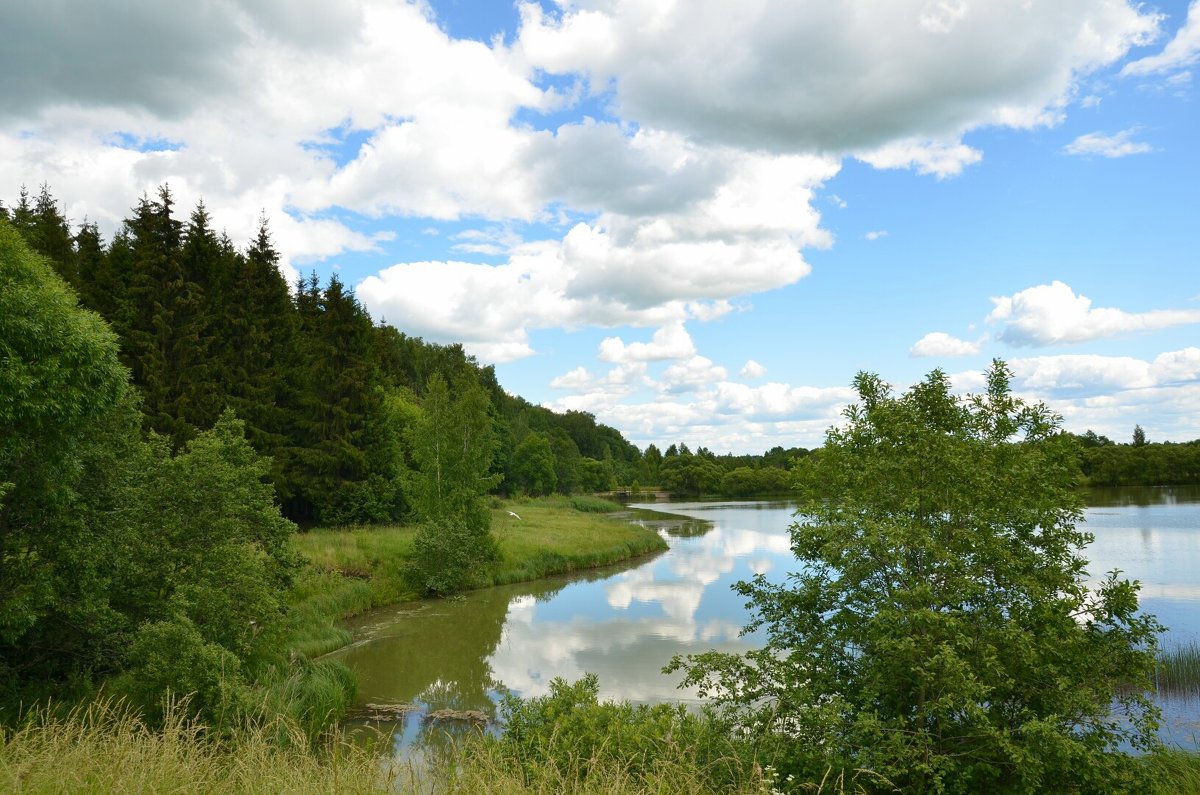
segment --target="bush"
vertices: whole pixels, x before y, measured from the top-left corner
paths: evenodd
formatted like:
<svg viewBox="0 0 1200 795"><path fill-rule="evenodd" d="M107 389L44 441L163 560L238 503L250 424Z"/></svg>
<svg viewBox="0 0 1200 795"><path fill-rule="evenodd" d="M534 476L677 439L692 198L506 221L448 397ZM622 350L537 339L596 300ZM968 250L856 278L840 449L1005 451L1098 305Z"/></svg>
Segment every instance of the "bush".
<svg viewBox="0 0 1200 795"><path fill-rule="evenodd" d="M664 766L677 766L719 791L751 780L753 771L752 748L733 741L726 725L710 714L693 714L681 705L632 705L627 702L599 702L598 681L594 674L588 674L574 684L555 678L547 696L523 700L509 695L501 704L501 721L504 727L499 743L502 755L521 769L525 782L548 778L572 791L585 789L594 772L619 769L622 774L644 782L654 778Z"/></svg>
<svg viewBox="0 0 1200 795"><path fill-rule="evenodd" d="M498 546L489 529L490 514L480 505L483 518L457 516L426 522L418 528L413 544L413 556L409 565L409 578L417 591L438 596L447 595L470 587L473 574L479 566L498 559Z"/></svg>
<svg viewBox="0 0 1200 795"><path fill-rule="evenodd" d="M207 641L187 617L177 617L171 620L148 623L139 630L128 652L126 671L113 682L114 689L128 698L131 704L140 709L149 724L160 727L172 698L186 698L193 715L211 727L229 729L239 725L249 712L251 694L242 674L240 662L234 654L218 644Z"/></svg>

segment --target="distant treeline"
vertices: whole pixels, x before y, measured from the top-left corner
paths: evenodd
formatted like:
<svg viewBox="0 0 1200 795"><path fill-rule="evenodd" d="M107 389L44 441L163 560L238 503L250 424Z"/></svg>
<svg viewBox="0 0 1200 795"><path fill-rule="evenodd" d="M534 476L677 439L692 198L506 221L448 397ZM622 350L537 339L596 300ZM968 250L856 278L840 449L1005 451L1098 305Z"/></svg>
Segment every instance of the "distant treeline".
<svg viewBox="0 0 1200 795"><path fill-rule="evenodd" d="M168 189L140 198L111 242L103 241L96 225L85 221L74 231L46 186L34 197L22 188L17 202L0 213L79 295L83 305L105 318L120 338L120 356L140 394L147 429L165 435L177 449L214 423L228 407L243 421L253 449L272 458L271 478L286 517L303 524L351 524L405 519L411 510L405 475L415 466L404 435L436 373L457 393L478 385L488 396L497 443L491 470L500 493L603 492L620 486L657 485L679 494L719 494L742 497L787 491L787 463L808 451L777 448L762 456L716 456L705 450L648 447L644 454L617 431L584 412L557 413L508 394L499 386L493 368L481 366L458 345L436 345L405 334L389 323L375 324L353 294L335 275L323 286L313 274L290 289L281 274L265 217L250 245L239 249L225 233L214 230L203 202L182 222Z"/></svg>
<svg viewBox="0 0 1200 795"><path fill-rule="evenodd" d="M1137 426L1134 430L1132 443L1116 443L1107 437L1089 431L1076 437L1080 443L1080 470L1090 486L1159 486L1200 484L1200 439L1182 443L1154 443L1147 440L1141 428Z"/></svg>

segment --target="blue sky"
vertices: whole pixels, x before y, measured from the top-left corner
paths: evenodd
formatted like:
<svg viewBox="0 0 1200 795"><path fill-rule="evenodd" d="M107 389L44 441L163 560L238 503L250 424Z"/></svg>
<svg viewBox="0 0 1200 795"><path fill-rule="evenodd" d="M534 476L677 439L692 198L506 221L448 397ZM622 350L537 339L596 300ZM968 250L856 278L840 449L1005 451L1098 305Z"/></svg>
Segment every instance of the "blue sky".
<svg viewBox="0 0 1200 795"><path fill-rule="evenodd" d="M110 236L137 195L168 181L185 209L201 198L236 241L246 241L265 209L289 273L339 274L374 315L416 336L465 344L514 393L555 408L588 410L635 441L757 453L778 444L814 446L853 395L848 386L857 370L873 370L901 389L937 366L969 393L993 356L1010 362L1020 394L1051 404L1072 431L1092 429L1124 441L1139 423L1152 441L1200 439L1200 134L1195 71L1200 60L1200 9L1195 2L908 0L880 3L589 0L514 4L460 0L255 3L209 0L184 5L95 0L72 27L62 24L49 3L6 9L0 39L0 186L49 184L73 220L95 219Z"/></svg>

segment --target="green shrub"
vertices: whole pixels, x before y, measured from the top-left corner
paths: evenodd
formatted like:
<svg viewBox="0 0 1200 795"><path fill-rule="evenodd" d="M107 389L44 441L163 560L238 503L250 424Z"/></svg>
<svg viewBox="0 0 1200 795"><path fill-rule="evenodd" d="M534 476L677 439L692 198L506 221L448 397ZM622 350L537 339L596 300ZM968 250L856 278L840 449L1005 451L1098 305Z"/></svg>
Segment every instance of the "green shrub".
<svg viewBox="0 0 1200 795"><path fill-rule="evenodd" d="M239 723L249 711L251 695L241 671L240 661L233 653L218 644L207 641L188 617L176 616L170 620L147 623L139 629L128 652L126 671L114 680L113 689L126 696L132 705L140 709L149 725L160 726L172 698L187 698L193 715L214 728L229 728Z"/></svg>
<svg viewBox="0 0 1200 795"><path fill-rule="evenodd" d="M419 527L414 540L412 558L409 565L409 577L416 590L432 595L447 595L469 587L473 573L481 564L498 559L498 547L488 528L490 514L481 506L484 522L473 521L474 517L457 516L426 522Z"/></svg>
<svg viewBox="0 0 1200 795"><path fill-rule="evenodd" d="M733 741L727 726L710 713L695 714L678 704L634 705L624 702L599 702L597 677L592 673L574 683L553 679L548 696L523 700L509 696L501 705L503 733L498 741L501 753L521 769L526 782L545 778L551 770L551 778L572 791L586 788L595 771L619 769L624 775L643 781L653 779L664 766L672 765L695 772L715 790L734 788L752 777L753 763L750 746Z"/></svg>

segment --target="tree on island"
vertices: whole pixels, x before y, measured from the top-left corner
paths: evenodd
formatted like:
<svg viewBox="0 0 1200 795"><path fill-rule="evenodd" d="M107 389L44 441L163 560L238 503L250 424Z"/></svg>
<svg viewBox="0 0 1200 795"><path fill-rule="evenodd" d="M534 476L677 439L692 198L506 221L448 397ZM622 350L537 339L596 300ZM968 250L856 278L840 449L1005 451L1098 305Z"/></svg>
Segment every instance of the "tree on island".
<svg viewBox="0 0 1200 795"><path fill-rule="evenodd" d="M1154 749L1157 712L1147 697L1160 624L1138 612L1137 585L1111 574L1090 590L1081 550L1092 537L1077 527L1082 515L1075 487L1075 443L1043 405L1027 405L1009 393L1009 368L997 360L989 371L987 393L960 400L951 394L948 376L937 370L898 398L876 375L860 374L854 382L861 402L845 409L846 424L829 430L824 448L802 462L797 472L804 492L790 542L801 566L780 586L760 576L736 586L755 614L747 630L765 629L766 646L743 656L712 652L672 661L670 670L685 669L685 682L716 698L774 756L779 773L810 781L831 769L853 770L906 792L1126 791L1141 768L1117 748Z"/></svg>

